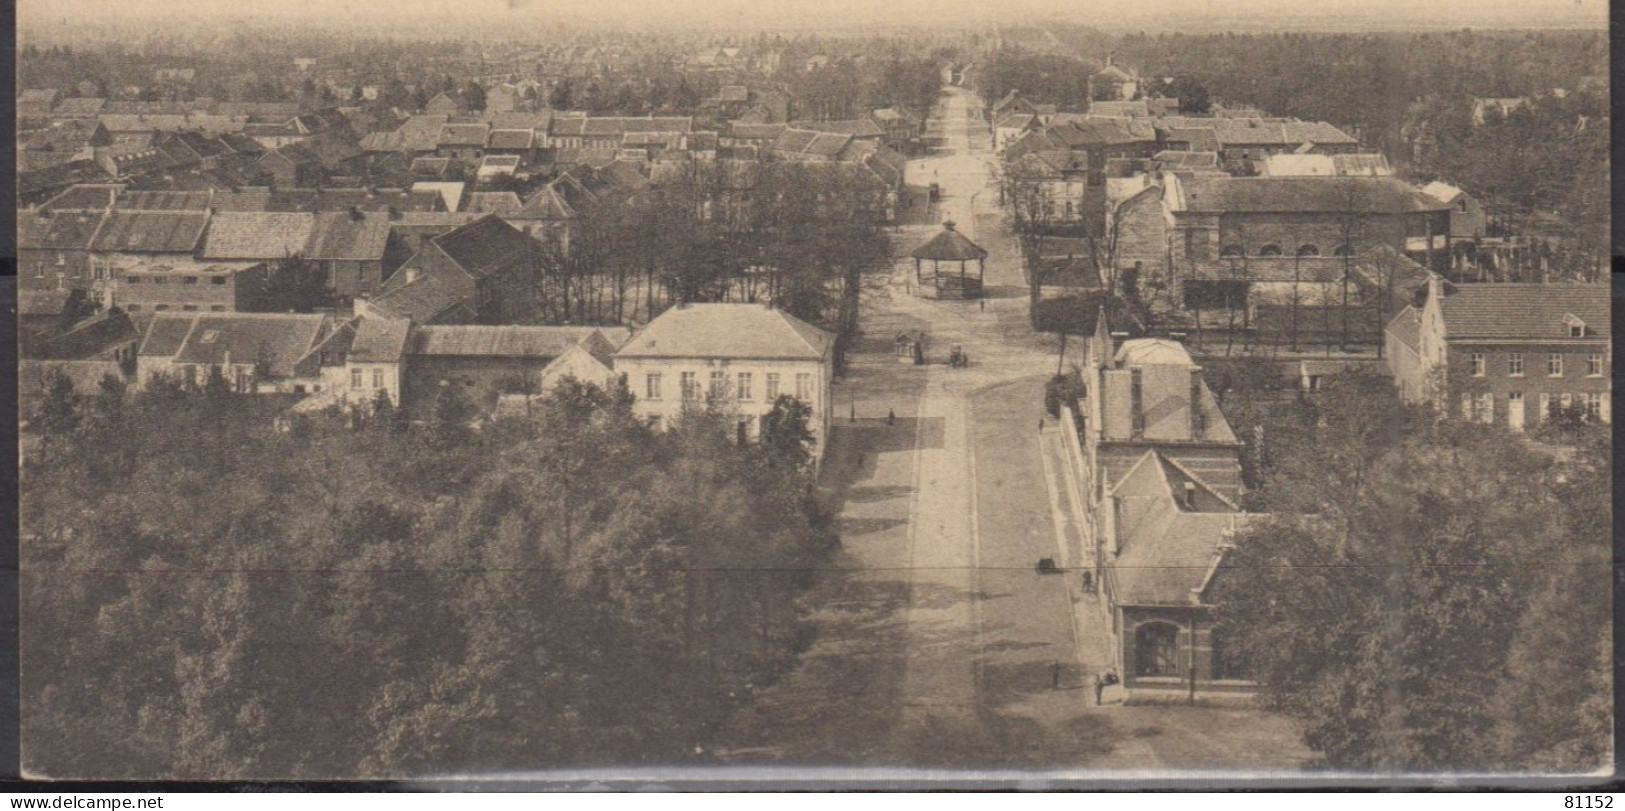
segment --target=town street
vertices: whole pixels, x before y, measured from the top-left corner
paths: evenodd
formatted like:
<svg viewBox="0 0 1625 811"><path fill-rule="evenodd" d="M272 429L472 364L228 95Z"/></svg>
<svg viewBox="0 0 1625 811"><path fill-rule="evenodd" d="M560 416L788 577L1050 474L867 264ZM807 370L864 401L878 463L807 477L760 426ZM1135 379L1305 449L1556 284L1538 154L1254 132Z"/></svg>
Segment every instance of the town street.
<svg viewBox="0 0 1625 811"><path fill-rule="evenodd" d="M862 337L833 404L836 423L825 467L825 484L837 499L842 550L809 597L817 634L793 671L753 697L719 734L712 751L729 764L848 765L976 769L1044 769L1076 773L1110 769L1115 776L1164 770L1293 768L1306 756L1293 728L1282 719L1250 710L1182 707L1094 706L1092 676L1109 666L1109 648L1097 611L1079 595L1076 576L1038 574L1038 559L1052 557L1062 566L1082 559L1081 520L1069 495L1058 425L1042 414L1044 381L1057 369L1057 340L1031 331L1017 243L1006 227L993 183L991 141L975 94L949 87L927 128L944 146L907 167L910 186L941 185L942 199L926 222L899 228L894 274L864 300ZM986 249L987 302L922 299L911 293L914 265L907 252L929 239L951 218L963 234ZM925 365L897 361L892 339L904 332L927 334ZM969 368L949 368L945 358L955 345L969 354Z"/></svg>

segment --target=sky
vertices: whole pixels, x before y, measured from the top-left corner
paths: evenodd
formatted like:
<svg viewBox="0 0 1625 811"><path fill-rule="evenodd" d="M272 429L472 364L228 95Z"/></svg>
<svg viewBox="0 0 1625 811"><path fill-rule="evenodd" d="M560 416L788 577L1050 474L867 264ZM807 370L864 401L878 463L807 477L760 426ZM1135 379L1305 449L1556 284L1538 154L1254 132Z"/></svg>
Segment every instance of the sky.
<svg viewBox="0 0 1625 811"><path fill-rule="evenodd" d="M427 22L438 18L471 19L557 20L617 25L629 23L695 25L746 29L777 26L842 28L869 25L977 26L1052 17L1106 29L1257 29L1261 28L1566 27L1607 25L1607 0L552 0L172 0L18 0L19 23L83 19L148 18L178 14L196 18L338 21L346 18L378 20L381 14L402 22Z"/></svg>

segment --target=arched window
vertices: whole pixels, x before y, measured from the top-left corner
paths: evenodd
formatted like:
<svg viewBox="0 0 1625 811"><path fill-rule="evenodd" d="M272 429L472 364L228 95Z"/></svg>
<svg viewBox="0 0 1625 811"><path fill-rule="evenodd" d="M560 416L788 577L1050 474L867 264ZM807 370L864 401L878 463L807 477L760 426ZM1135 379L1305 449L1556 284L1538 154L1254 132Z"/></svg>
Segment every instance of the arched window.
<svg viewBox="0 0 1625 811"><path fill-rule="evenodd" d="M1240 257L1244 255L1244 251L1242 246L1238 244L1224 245L1220 251L1220 257Z"/></svg>
<svg viewBox="0 0 1625 811"><path fill-rule="evenodd" d="M1139 626L1135 633L1136 654L1135 673L1140 676L1178 676L1180 672L1178 652L1178 626L1163 622L1149 622Z"/></svg>
<svg viewBox="0 0 1625 811"><path fill-rule="evenodd" d="M1340 257L1346 257L1351 255L1352 253L1350 246L1346 244L1342 244L1335 248L1333 252L1333 256Z"/></svg>
<svg viewBox="0 0 1625 811"><path fill-rule="evenodd" d="M1279 244L1270 243L1261 247L1258 252L1258 256L1279 256L1283 254L1283 250Z"/></svg>
<svg viewBox="0 0 1625 811"><path fill-rule="evenodd" d="M1318 246L1311 244L1304 244L1298 248L1297 255L1300 257L1315 257L1321 255Z"/></svg>

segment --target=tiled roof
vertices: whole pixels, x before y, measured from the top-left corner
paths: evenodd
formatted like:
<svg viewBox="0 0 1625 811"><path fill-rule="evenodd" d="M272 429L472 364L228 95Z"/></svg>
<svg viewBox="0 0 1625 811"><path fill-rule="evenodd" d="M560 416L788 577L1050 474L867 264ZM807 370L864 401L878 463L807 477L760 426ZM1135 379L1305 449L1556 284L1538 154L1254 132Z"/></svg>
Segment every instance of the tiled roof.
<svg viewBox="0 0 1625 811"><path fill-rule="evenodd" d="M1334 213L1389 214L1412 213L1440 210L1444 205L1400 180L1389 177L1242 177L1196 177L1183 184L1184 210L1235 213Z"/></svg>
<svg viewBox="0 0 1625 811"><path fill-rule="evenodd" d="M93 250L104 252L143 252L188 253L195 251L209 222L209 214L205 211L115 211L107 217L93 244Z"/></svg>
<svg viewBox="0 0 1625 811"><path fill-rule="evenodd" d="M42 204L40 208L54 213L88 211L104 211L113 207L120 190L124 188L124 184L76 184Z"/></svg>
<svg viewBox="0 0 1625 811"><path fill-rule="evenodd" d="M218 214L214 217L203 252L205 259L277 259L305 252L315 226L315 215L307 212L233 212Z"/></svg>
<svg viewBox="0 0 1625 811"><path fill-rule="evenodd" d="M441 146L474 146L481 147L485 145L488 135L488 126L484 124L447 124L442 127L437 139L437 144Z"/></svg>
<svg viewBox="0 0 1625 811"><path fill-rule="evenodd" d="M386 214L365 214L359 218L348 212L323 212L315 215L314 229L305 252L307 258L319 260L356 260L381 261L384 257L390 231L390 220Z"/></svg>
<svg viewBox="0 0 1625 811"><path fill-rule="evenodd" d="M106 103L106 99L93 97L75 97L61 100L54 108L53 113L57 115L94 115L101 111Z"/></svg>
<svg viewBox="0 0 1625 811"><path fill-rule="evenodd" d="M1198 603L1196 590L1203 586L1214 566L1227 531L1238 530L1259 516L1238 514L1227 499L1157 452L1147 451L1112 487L1119 555L1110 563L1115 582L1114 601L1121 605L1190 605ZM1191 481L1199 493L1196 512L1180 506L1184 481Z"/></svg>
<svg viewBox="0 0 1625 811"><path fill-rule="evenodd" d="M933 238L914 250L910 255L917 259L936 261L967 261L985 259L988 254L986 250L977 245L955 230L953 222L944 223L944 229L936 234Z"/></svg>
<svg viewBox="0 0 1625 811"><path fill-rule="evenodd" d="M872 119L861 119L809 122L795 122L793 126L802 129L841 134L856 137L879 137L885 133Z"/></svg>
<svg viewBox="0 0 1625 811"><path fill-rule="evenodd" d="M654 319L617 352L618 357L647 358L712 358L818 360L826 356L833 339L829 334L782 311L755 304L712 303L684 305L670 308Z"/></svg>
<svg viewBox="0 0 1625 811"><path fill-rule="evenodd" d="M391 288L373 300L372 305L381 311L415 323L429 323L458 308L464 308L469 316L473 315L472 310L468 310L463 294L433 274L423 274L410 281Z"/></svg>
<svg viewBox="0 0 1625 811"><path fill-rule="evenodd" d="M527 150L533 147L535 135L533 130L527 129L493 129L488 138L487 147L491 149L508 149Z"/></svg>
<svg viewBox="0 0 1625 811"><path fill-rule="evenodd" d="M206 191L137 191L125 190L118 195L117 208L124 211L138 210L149 211L207 211L211 208L212 192Z"/></svg>
<svg viewBox="0 0 1625 811"><path fill-rule="evenodd" d="M472 325L434 326L420 326L412 331L408 353L414 355L473 357L509 357L554 358L599 331L594 327L523 326L476 326Z"/></svg>
<svg viewBox="0 0 1625 811"><path fill-rule="evenodd" d="M1421 312L1412 306L1408 306L1402 310L1388 324L1387 331L1408 348L1414 351L1419 351L1420 343Z"/></svg>
<svg viewBox="0 0 1625 811"><path fill-rule="evenodd" d="M1611 334L1610 291L1608 284L1508 284L1463 284L1454 286L1440 301L1448 339L1569 339L1570 322L1576 318L1585 325L1585 340L1607 339Z"/></svg>
<svg viewBox="0 0 1625 811"><path fill-rule="evenodd" d="M194 322L194 317L168 314L158 314L153 317L147 327L138 349L138 355L148 356L173 357L180 349Z"/></svg>
<svg viewBox="0 0 1625 811"><path fill-rule="evenodd" d="M728 136L735 139L756 140L775 140L788 129L787 125L781 124L756 124L734 123L729 126Z"/></svg>
<svg viewBox="0 0 1625 811"><path fill-rule="evenodd" d="M469 195L465 208L467 212L483 214L488 213L494 213L500 216L509 216L519 213L525 206L516 193L511 191L504 192L474 192Z"/></svg>
<svg viewBox="0 0 1625 811"><path fill-rule="evenodd" d="M376 317L361 318L355 327L355 336L351 344L349 357L352 361L390 363L399 362L404 355L412 323L405 320Z"/></svg>
<svg viewBox="0 0 1625 811"><path fill-rule="evenodd" d="M198 314L173 361L182 364L221 364L229 356L234 363L268 362L271 377L284 377L291 374L295 363L324 335L329 317L321 315L256 313Z"/></svg>

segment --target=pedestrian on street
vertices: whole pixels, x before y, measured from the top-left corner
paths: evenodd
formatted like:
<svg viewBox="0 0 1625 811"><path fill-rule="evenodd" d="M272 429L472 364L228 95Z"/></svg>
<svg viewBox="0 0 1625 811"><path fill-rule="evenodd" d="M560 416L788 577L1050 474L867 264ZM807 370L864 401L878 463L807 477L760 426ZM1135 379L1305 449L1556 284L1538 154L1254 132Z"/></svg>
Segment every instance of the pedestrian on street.
<svg viewBox="0 0 1625 811"><path fill-rule="evenodd" d="M1097 707L1103 705L1103 692L1105 685L1104 681L1101 675L1097 673L1094 678L1093 684Z"/></svg>
<svg viewBox="0 0 1625 811"><path fill-rule="evenodd" d="M1061 673L1062 668L1060 663L1057 661L1052 663L1051 667L1052 681L1052 689L1060 689Z"/></svg>
<svg viewBox="0 0 1625 811"><path fill-rule="evenodd" d="M895 424L895 420L896 418L894 410L889 409L888 412L887 423L889 427Z"/></svg>
<svg viewBox="0 0 1625 811"><path fill-rule="evenodd" d="M1044 427L1044 419L1041 417L1038 422L1037 426L1037 430L1041 433Z"/></svg>

